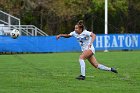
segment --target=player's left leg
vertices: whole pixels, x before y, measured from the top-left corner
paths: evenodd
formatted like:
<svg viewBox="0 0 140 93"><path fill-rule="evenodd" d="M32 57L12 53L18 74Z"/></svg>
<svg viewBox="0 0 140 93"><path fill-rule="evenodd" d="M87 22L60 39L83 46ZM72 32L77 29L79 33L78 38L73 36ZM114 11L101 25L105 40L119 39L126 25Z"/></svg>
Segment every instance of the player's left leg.
<svg viewBox="0 0 140 93"><path fill-rule="evenodd" d="M93 53L89 50L84 50L86 51L82 51L84 52L80 55L79 60L80 65L81 69L80 68L81 72L81 73L82 74L75 79L84 80L85 78L85 64L84 60L91 56Z"/></svg>

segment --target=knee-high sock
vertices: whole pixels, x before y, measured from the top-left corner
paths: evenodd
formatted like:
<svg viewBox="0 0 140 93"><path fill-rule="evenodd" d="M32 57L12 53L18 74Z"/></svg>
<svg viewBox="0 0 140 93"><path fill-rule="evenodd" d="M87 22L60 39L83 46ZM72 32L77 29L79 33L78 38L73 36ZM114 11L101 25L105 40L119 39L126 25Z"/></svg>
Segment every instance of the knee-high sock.
<svg viewBox="0 0 140 93"><path fill-rule="evenodd" d="M80 64L81 68L81 75L84 76L85 76L85 63L83 59L79 59Z"/></svg>
<svg viewBox="0 0 140 93"><path fill-rule="evenodd" d="M111 71L111 68L108 67L101 64L99 64L97 68L103 70L107 71Z"/></svg>

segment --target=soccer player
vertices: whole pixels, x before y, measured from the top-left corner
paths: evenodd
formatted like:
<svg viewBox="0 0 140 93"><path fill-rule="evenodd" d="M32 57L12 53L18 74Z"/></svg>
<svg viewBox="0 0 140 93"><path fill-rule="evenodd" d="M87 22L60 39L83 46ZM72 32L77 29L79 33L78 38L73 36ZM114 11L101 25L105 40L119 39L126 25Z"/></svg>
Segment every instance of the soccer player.
<svg viewBox="0 0 140 93"><path fill-rule="evenodd" d="M82 50L82 53L79 58L79 62L81 67L80 72L81 70L81 75L76 78L77 79L81 80L85 80L85 62L83 61L87 59L94 67L102 70L109 71L116 73L118 73L116 69L115 68L111 68L104 65L98 63L94 55L95 54L95 50L93 44L94 41L96 36L95 34L86 30L84 24L83 25L83 20L80 20L75 26L75 27L74 31L69 34L60 34L55 37L58 39L61 37L63 37L68 38L72 36L76 37L78 42L79 42L80 45Z"/></svg>

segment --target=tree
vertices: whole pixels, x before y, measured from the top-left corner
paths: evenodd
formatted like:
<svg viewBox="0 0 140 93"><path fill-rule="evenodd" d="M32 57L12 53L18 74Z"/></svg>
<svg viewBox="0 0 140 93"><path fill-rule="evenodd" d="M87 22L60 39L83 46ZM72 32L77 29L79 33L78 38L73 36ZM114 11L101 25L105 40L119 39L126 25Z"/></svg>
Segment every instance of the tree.
<svg viewBox="0 0 140 93"><path fill-rule="evenodd" d="M88 30L94 31L96 33L104 33L104 0L0 0L0 3L1 9L7 12L20 18L21 18L22 24L31 24L35 25L43 30L50 35L54 35L60 33L68 33L73 30L74 25L78 20L83 19ZM109 17L109 33L139 33L140 27L140 23L138 19L140 19L140 1L138 0L108 0L109 6L108 5Z"/></svg>

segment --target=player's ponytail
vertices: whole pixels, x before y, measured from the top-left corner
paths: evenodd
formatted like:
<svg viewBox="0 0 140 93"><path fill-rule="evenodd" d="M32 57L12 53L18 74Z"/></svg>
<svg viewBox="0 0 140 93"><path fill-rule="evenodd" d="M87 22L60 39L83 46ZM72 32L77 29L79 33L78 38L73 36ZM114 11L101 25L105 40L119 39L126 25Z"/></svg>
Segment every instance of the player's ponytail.
<svg viewBox="0 0 140 93"><path fill-rule="evenodd" d="M79 20L77 24L79 27L80 29L81 27L82 31L86 28L85 27L83 21L84 20Z"/></svg>

